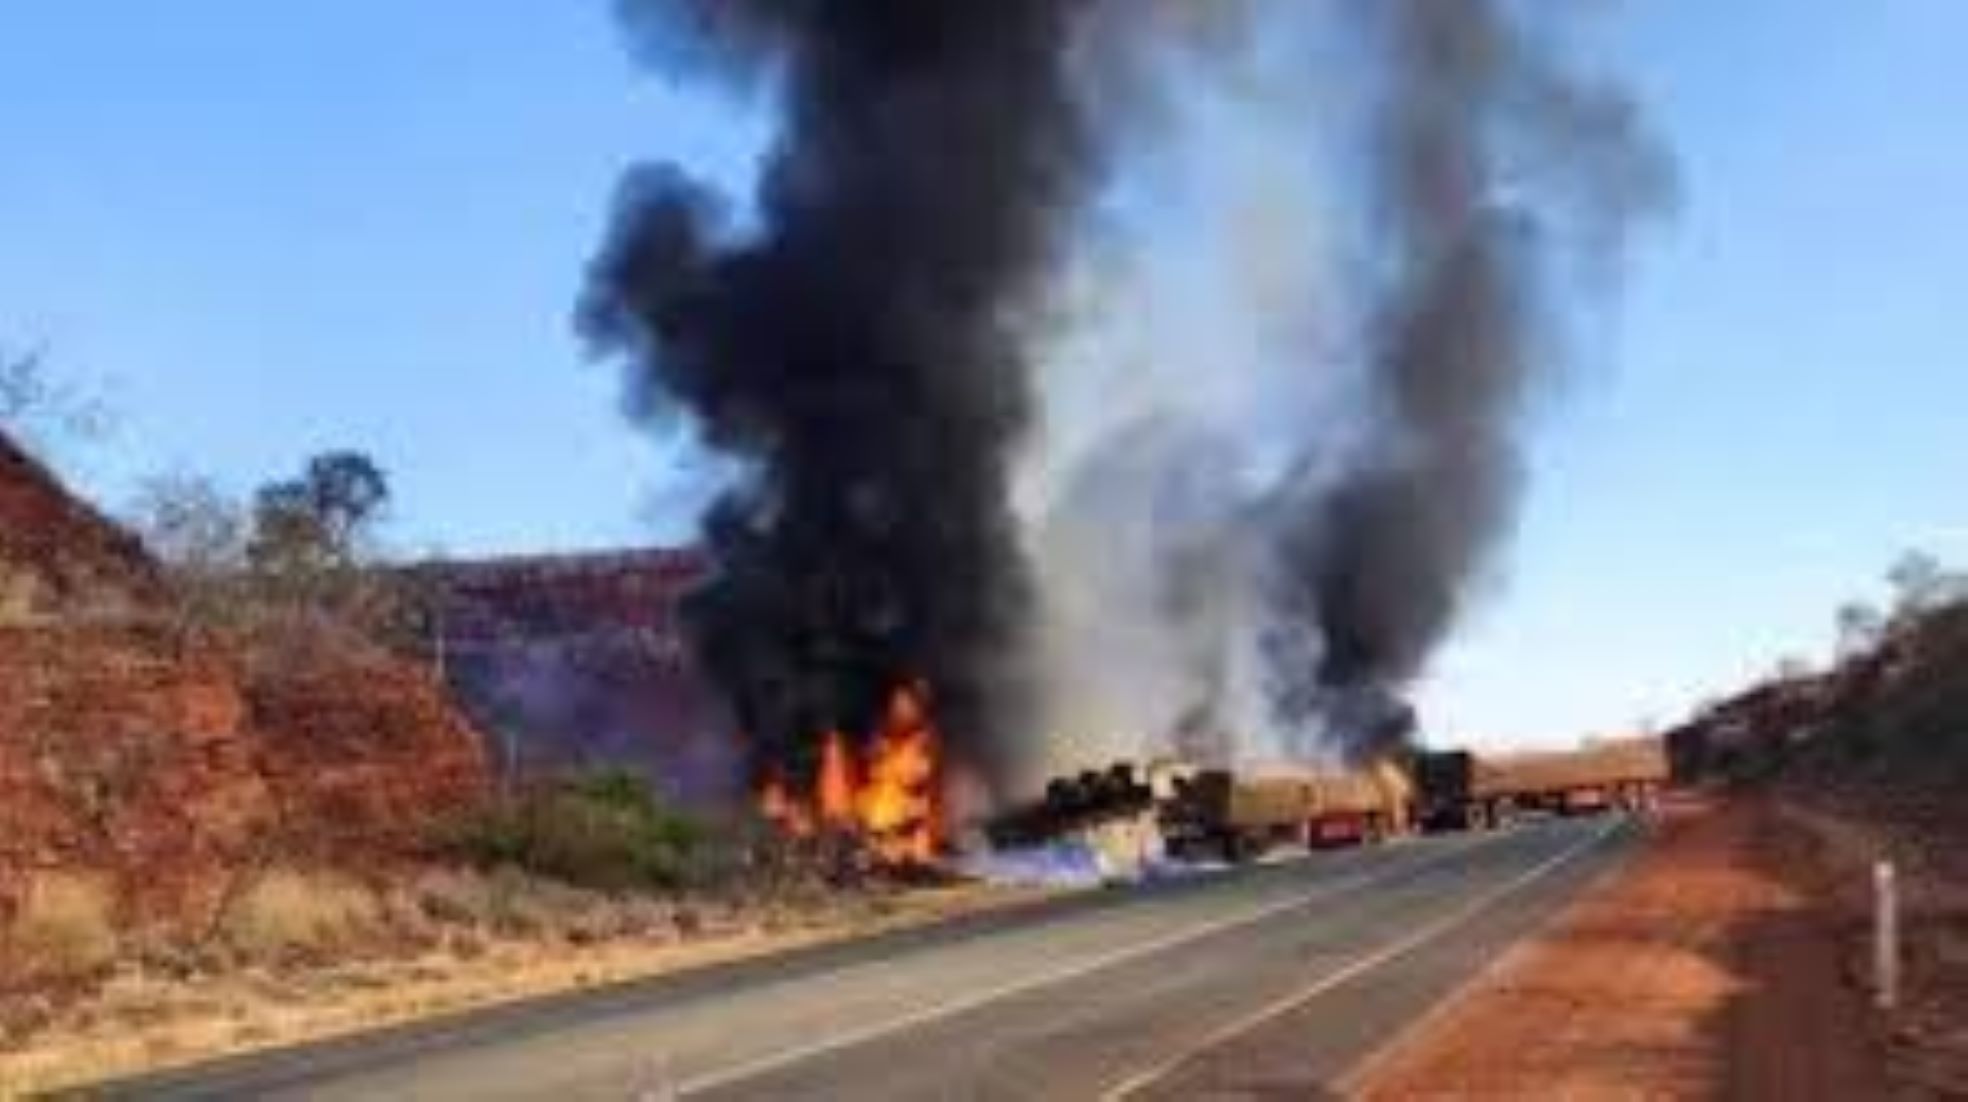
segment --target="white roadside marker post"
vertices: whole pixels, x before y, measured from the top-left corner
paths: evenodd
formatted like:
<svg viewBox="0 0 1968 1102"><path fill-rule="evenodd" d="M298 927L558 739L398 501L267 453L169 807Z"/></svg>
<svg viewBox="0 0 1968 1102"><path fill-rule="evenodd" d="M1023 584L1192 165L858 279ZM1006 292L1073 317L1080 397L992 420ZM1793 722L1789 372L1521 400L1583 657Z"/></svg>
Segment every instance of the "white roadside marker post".
<svg viewBox="0 0 1968 1102"><path fill-rule="evenodd" d="M1895 869L1892 861L1881 859L1874 863L1875 914L1874 935L1875 1002L1878 1009L1889 1010L1897 1006L1900 975L1899 928L1899 911Z"/></svg>

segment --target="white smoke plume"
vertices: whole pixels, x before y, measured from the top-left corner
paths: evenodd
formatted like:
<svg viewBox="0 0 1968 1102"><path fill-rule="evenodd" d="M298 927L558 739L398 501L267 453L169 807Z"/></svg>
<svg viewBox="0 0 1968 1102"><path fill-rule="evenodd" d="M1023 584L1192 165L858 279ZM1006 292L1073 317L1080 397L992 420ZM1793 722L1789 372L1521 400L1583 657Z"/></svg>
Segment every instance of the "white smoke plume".
<svg viewBox="0 0 1968 1102"><path fill-rule="evenodd" d="M1672 184L1665 160L1616 82L1568 67L1558 37L1528 9L1499 2L1410 0L1382 5L1251 3L1193 22L1175 6L1109 5L1110 23L1131 10L1135 38L1108 30L1092 95L1130 107L1115 131L1128 186L1111 190L1063 283L1066 307L1045 348L1043 437L1027 457L1020 499L1041 592L1046 715L1062 763L1161 752L1222 761L1360 756L1408 736L1414 719L1400 700L1489 570L1514 521L1525 405L1561 372L1567 281L1616 269L1631 221L1655 209Z"/></svg>

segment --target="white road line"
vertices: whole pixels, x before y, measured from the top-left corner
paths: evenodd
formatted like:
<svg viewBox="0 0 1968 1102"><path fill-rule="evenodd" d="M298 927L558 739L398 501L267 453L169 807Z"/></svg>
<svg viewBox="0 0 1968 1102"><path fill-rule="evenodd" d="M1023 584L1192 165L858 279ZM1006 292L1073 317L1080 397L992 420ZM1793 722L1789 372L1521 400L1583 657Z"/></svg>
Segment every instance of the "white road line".
<svg viewBox="0 0 1968 1102"><path fill-rule="evenodd" d="M1506 883L1483 894L1443 918L1425 926L1409 936L1355 960L1311 985L1213 1031L1197 1044L1120 1082L1101 1095L1102 1102L1118 1102L1161 1080L1202 1054L1370 971L1427 944L1559 868L1579 854L1601 843L1620 823L1616 819L1590 835Z"/></svg>
<svg viewBox="0 0 1968 1102"><path fill-rule="evenodd" d="M682 1082L675 1089L678 1096L705 1092L739 1083L806 1060L851 1047L894 1033L948 1018L988 1004L1081 977L1299 909L1345 891L1358 890L1399 876L1417 873L1504 837L1498 833L1459 839L1455 845L1417 862L1374 874L1355 874L1320 885L1317 889L1237 915L1190 927L1154 940L1081 961L1067 967L970 994L802 1046L783 1050L724 1070L707 1073Z"/></svg>

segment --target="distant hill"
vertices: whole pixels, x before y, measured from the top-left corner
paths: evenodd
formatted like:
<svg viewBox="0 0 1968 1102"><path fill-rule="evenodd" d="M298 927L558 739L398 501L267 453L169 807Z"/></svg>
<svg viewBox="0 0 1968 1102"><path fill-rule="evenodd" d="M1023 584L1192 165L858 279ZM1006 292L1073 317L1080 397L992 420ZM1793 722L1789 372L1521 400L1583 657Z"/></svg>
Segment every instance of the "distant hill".
<svg viewBox="0 0 1968 1102"><path fill-rule="evenodd" d="M688 647L679 616L680 600L710 569L706 558L696 551L655 548L427 563L411 568L417 590L435 597L431 644L448 684L476 724L490 736L497 769L521 778L586 765L627 766L647 775L669 798L691 805L716 806L743 795L738 741L728 707Z"/></svg>
<svg viewBox="0 0 1968 1102"><path fill-rule="evenodd" d="M1677 772L1685 777L1722 776L1741 779L1783 774L1950 785L1968 781L1968 601L1954 600L1901 615L1883 632L1876 645L1851 655L1827 672L1765 681L1710 707L1667 735Z"/></svg>

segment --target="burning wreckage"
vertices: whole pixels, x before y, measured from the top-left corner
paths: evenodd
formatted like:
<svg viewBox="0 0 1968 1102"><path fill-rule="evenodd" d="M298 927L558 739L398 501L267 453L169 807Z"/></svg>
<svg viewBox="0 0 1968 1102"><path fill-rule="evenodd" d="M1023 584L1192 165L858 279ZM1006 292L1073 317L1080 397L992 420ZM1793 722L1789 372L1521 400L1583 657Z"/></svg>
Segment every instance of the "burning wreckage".
<svg viewBox="0 0 1968 1102"><path fill-rule="evenodd" d="M1533 810L1573 813L1647 806L1668 774L1659 739L1627 739L1568 752L1497 757L1412 747L1412 718L1401 708L1376 741L1388 748L1357 768L1274 765L1231 769L1165 756L1054 777L1031 799L995 807L947 751L932 686L918 678L893 690L865 738L827 730L807 771L791 759L767 764L750 787L733 783L744 741L680 628L679 608L708 574L702 556L681 550L432 565L425 578L442 595L436 643L453 691L489 738L504 768L547 773L583 761L608 760L645 770L681 802L715 806L747 801L782 832L887 868L970 867L989 874L1030 872L992 858L1066 847L1083 875L1128 876L1161 862L1239 861L1274 849L1367 843L1419 830L1481 829ZM1170 749L1232 741L1184 730L1168 736Z"/></svg>
<svg viewBox="0 0 1968 1102"><path fill-rule="evenodd" d="M918 684L897 689L890 699L878 731L859 755L838 730L823 737L820 767L810 795L796 792L781 774L768 774L759 792L759 811L791 836L805 838L825 830L860 842L878 861L891 866L928 866L943 856L948 833L944 815L943 776L927 686Z"/></svg>

